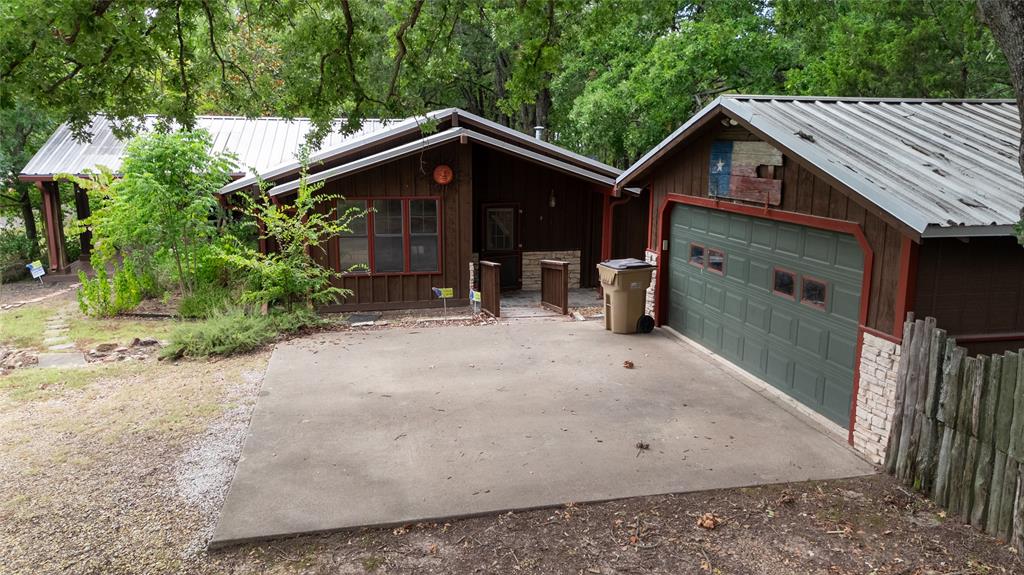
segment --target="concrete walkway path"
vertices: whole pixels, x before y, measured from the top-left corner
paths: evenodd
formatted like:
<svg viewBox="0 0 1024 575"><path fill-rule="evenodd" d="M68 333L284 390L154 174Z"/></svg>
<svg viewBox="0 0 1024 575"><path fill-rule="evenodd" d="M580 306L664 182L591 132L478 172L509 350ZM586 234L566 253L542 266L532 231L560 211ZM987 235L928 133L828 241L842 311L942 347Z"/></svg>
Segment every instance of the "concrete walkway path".
<svg viewBox="0 0 1024 575"><path fill-rule="evenodd" d="M484 326L386 330L314 336L279 345L272 356L241 457L210 546L252 539L363 526L389 525L502 511L635 496L870 474L874 469L833 436L758 392L712 358L665 334L613 335L596 322L535 319Z"/></svg>

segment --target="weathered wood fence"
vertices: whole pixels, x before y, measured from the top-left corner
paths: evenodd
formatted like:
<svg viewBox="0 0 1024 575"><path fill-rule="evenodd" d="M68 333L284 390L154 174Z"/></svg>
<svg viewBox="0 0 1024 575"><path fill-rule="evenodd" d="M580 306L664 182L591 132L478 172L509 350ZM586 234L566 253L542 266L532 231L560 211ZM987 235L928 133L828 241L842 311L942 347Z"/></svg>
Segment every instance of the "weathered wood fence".
<svg viewBox="0 0 1024 575"><path fill-rule="evenodd" d="M1009 352L998 355L971 357L930 318L915 321L910 313L904 328L903 350L898 370L895 409L886 455L886 470L907 485L925 494L947 510L947 517L957 518L1024 550L1024 381L1024 366L1019 353Z"/></svg>
<svg viewBox="0 0 1024 575"><path fill-rule="evenodd" d="M563 315L569 314L569 263L555 260L541 260L541 305Z"/></svg>
<svg viewBox="0 0 1024 575"><path fill-rule="evenodd" d="M500 276L501 264L488 261L480 261L480 273L481 310L496 318L500 317L500 295L501 280Z"/></svg>

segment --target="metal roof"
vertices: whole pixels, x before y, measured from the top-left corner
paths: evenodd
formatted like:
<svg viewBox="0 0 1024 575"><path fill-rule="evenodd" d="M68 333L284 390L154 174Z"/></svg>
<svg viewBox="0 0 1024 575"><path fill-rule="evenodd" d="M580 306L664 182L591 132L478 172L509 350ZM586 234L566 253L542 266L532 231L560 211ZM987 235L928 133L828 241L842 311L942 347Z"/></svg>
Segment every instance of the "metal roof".
<svg viewBox="0 0 1024 575"><path fill-rule="evenodd" d="M322 162L334 161L372 146L381 141L393 137L418 133L422 124L427 121L442 121L452 118L459 118L478 125L484 129L504 136L523 145L541 150L555 158L559 158L585 167L583 171L594 172L607 176L609 180L620 174L621 170L588 157L584 156L457 108L448 108L430 112L421 117L415 117L393 123L385 129L357 138L350 139L333 146L323 146L319 152L310 156L309 163L313 165ZM260 178L266 180L297 173L302 165L294 158L266 170L259 170L258 176L252 175L231 182L220 189L218 193L227 194L256 184Z"/></svg>
<svg viewBox="0 0 1024 575"><path fill-rule="evenodd" d="M211 134L214 151L235 153L239 172L247 174L265 171L284 162L294 160L307 135L314 127L308 119L254 118L227 116L198 116L195 127L205 129ZM87 141L76 141L67 123L60 126L20 172L23 177L50 177L62 173L81 174L88 170L96 170L101 164L116 172L120 166L122 153L127 142L114 136L112 120L103 116L95 116L87 131L93 136ZM322 141L321 148L335 148L346 142L360 139L381 131L396 122L368 118L357 132L342 135L336 128ZM145 130L152 130L157 122L157 116L145 116ZM342 120L335 120L337 126Z"/></svg>
<svg viewBox="0 0 1024 575"><path fill-rule="evenodd" d="M1010 100L964 100L823 98L774 96L725 96L715 100L618 177L617 186L621 188L705 124L708 118L723 112L788 152L803 159L922 235L1011 234L1010 225L1018 221L1024 201L1024 181L1018 161L1021 128L1016 103Z"/></svg>
<svg viewBox="0 0 1024 575"><path fill-rule="evenodd" d="M315 173L307 176L306 182L310 184L322 181L328 181L402 157L417 153L457 139L464 138L501 150L602 185L611 186L615 183L612 178L560 160L544 154L538 153L466 128L455 127L432 135L390 148L384 151ZM267 193L271 196L278 196L294 192L298 189L301 180L295 179L270 188Z"/></svg>

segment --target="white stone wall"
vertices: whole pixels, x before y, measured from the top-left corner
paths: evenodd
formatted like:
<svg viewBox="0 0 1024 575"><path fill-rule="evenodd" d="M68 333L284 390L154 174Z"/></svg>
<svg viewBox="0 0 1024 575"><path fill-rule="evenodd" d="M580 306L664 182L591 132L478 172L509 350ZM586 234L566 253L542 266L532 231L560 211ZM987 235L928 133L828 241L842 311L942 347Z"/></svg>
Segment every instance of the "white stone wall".
<svg viewBox="0 0 1024 575"><path fill-rule="evenodd" d="M652 281L646 293L645 313L653 317L655 296L657 283L657 270L656 268L652 274ZM657 252L647 250L645 253L645 261L657 267L658 256Z"/></svg>
<svg viewBox="0 0 1024 575"><path fill-rule="evenodd" d="M541 272L540 261L545 259L569 262L569 289L580 288L580 250L572 251L522 252L522 290L541 290Z"/></svg>
<svg viewBox="0 0 1024 575"><path fill-rule="evenodd" d="M864 332L860 363L859 386L853 438L855 448L877 464L884 460L886 447L895 408L896 379L901 349L900 345Z"/></svg>

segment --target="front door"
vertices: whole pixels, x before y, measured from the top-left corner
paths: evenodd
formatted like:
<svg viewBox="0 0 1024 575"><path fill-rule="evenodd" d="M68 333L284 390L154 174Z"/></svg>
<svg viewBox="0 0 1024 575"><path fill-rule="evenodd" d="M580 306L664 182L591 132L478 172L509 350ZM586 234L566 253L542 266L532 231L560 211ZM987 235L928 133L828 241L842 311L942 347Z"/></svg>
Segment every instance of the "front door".
<svg viewBox="0 0 1024 575"><path fill-rule="evenodd" d="M483 206L483 248L480 255L481 260L486 260L501 264L501 289L519 289L521 285L521 246L518 229L518 223L519 209L518 204L489 204Z"/></svg>

